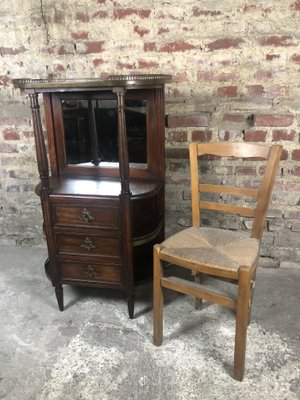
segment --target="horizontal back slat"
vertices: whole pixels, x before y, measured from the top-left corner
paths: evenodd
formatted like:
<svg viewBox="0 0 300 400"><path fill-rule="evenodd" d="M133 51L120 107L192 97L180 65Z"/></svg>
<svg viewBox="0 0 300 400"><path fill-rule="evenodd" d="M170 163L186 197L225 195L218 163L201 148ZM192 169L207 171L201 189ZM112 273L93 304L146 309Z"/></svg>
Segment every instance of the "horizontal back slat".
<svg viewBox="0 0 300 400"><path fill-rule="evenodd" d="M207 154L215 156L249 158L260 158L267 159L269 154L269 150L268 146L256 144L252 144L248 143L245 147L245 143L239 143L231 142L225 143L221 143L209 144L200 144L202 145L197 147L198 156L201 156Z"/></svg>
<svg viewBox="0 0 300 400"><path fill-rule="evenodd" d="M258 196L259 191L257 189L247 188L241 188L233 186L220 185L208 184L199 184L199 190L200 192L213 193L219 193L237 195L243 197L251 197L256 199Z"/></svg>
<svg viewBox="0 0 300 400"><path fill-rule="evenodd" d="M220 211L227 212L238 215L243 216L254 217L255 210L251 208L233 205L231 204L219 203L202 201L200 202L199 203L199 208L204 209Z"/></svg>

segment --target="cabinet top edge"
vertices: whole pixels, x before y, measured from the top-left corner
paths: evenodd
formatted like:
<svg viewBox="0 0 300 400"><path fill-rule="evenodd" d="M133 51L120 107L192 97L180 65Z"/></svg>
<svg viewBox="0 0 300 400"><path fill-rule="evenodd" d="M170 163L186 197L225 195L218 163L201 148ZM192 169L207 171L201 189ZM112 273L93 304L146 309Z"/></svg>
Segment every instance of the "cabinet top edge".
<svg viewBox="0 0 300 400"><path fill-rule="evenodd" d="M40 92L44 92L56 90L80 90L106 88L123 87L130 88L135 87L164 84L171 81L172 77L171 75L157 74L153 74L149 75L112 75L103 80L95 78L73 79L31 79L27 78L13 79L13 83L14 87L24 90Z"/></svg>

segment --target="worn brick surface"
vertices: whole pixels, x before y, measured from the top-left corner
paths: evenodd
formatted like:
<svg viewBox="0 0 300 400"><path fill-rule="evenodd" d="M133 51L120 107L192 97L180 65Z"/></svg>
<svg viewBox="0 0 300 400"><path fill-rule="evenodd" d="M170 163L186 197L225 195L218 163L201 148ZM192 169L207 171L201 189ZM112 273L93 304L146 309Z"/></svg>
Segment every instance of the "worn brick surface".
<svg viewBox="0 0 300 400"><path fill-rule="evenodd" d="M12 86L12 78L53 78L106 77L111 74L144 73L165 73L173 75L173 82L166 87L166 110L168 126L166 130L166 216L167 235L187 225L190 213L188 154L187 149L189 141L242 141L261 143L283 143L284 150L272 198L271 209L281 211L270 213L266 233L271 238L264 250L263 265L294 267L297 263L300 245L298 237L300 208L300 95L299 76L300 54L299 30L300 2L293 0L271 2L234 0L219 2L209 0L202 2L191 1L125 0L117 3L109 0L65 1L2 0L0 22L0 153L0 241L21 244L44 244L39 200L33 191L38 179L29 107L25 96ZM213 178L221 182L232 174L240 173L254 187L260 166L223 164L213 170ZM248 221L241 223L227 218L227 227L234 229L251 227ZM217 220L209 214L204 221L213 226L226 226L226 219ZM290 254L288 260L283 254Z"/></svg>

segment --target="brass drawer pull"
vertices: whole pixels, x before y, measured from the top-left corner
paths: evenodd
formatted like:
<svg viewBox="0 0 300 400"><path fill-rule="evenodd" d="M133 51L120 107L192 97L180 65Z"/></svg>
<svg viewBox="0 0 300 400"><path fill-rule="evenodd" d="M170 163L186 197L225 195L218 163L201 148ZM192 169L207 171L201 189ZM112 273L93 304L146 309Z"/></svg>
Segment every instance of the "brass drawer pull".
<svg viewBox="0 0 300 400"><path fill-rule="evenodd" d="M92 250L90 249L95 249L96 247L93 243L91 239L87 237L86 237L80 247L81 247L87 250L88 251Z"/></svg>
<svg viewBox="0 0 300 400"><path fill-rule="evenodd" d="M82 209L84 210L82 210L79 218L80 220L85 222L90 223L94 220L94 218L89 211L85 208Z"/></svg>
<svg viewBox="0 0 300 400"><path fill-rule="evenodd" d="M92 265L88 265L84 272L92 279L94 279L96 271L95 270L93 266Z"/></svg>

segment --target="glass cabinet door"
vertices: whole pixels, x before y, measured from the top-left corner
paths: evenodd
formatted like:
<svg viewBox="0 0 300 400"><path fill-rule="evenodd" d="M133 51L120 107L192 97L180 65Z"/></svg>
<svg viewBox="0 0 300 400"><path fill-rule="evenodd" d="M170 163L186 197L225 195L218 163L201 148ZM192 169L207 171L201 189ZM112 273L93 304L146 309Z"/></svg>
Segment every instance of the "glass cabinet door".
<svg viewBox="0 0 300 400"><path fill-rule="evenodd" d="M103 98L100 97L96 99L61 99L62 108L66 159L67 164L74 165L89 163L97 166L102 163L119 163L118 138L118 120L117 99ZM147 100L143 99L125 100L125 112L129 162L132 163L147 163Z"/></svg>

